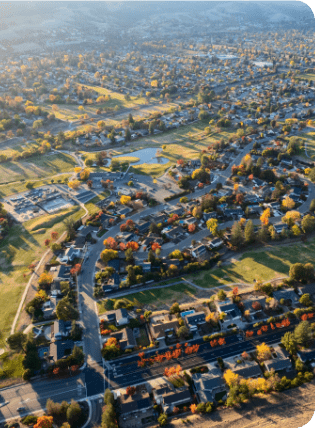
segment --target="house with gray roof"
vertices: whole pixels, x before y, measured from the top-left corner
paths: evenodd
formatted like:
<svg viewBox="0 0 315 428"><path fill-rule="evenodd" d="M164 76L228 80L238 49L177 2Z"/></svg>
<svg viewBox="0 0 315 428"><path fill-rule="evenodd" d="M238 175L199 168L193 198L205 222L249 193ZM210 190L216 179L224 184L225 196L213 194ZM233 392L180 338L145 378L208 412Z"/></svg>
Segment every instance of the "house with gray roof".
<svg viewBox="0 0 315 428"><path fill-rule="evenodd" d="M281 301L279 300L284 299L285 301L289 301L293 304L299 303L298 302L298 297L294 290L295 289L282 289L284 290L275 291L273 292L273 296L276 300Z"/></svg>
<svg viewBox="0 0 315 428"><path fill-rule="evenodd" d="M274 371L288 370L292 368L292 364L287 351L279 346L275 346L273 351L272 354L273 359L272 357L270 360L264 361L264 364L267 371L276 370Z"/></svg>
<svg viewBox="0 0 315 428"><path fill-rule="evenodd" d="M196 373L192 375L193 385L194 383L194 389L199 400L199 402L214 402L216 393L222 392L226 390L226 385L222 376L221 370L211 363L207 366L211 366L208 373Z"/></svg>

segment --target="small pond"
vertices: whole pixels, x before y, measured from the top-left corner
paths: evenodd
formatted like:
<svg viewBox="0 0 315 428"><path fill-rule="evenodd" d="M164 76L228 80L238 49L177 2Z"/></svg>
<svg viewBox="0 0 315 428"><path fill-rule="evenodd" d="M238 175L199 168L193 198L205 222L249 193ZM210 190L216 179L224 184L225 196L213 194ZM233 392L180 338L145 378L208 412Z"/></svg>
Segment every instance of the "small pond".
<svg viewBox="0 0 315 428"><path fill-rule="evenodd" d="M149 164L155 164L153 163L162 164L166 164L170 160L157 154L162 153L162 149L156 148L145 148L147 149L142 149L131 153L127 153L113 157L113 159L119 158L122 157L131 157L140 158L136 162L132 162L132 165L138 165L146 163Z"/></svg>

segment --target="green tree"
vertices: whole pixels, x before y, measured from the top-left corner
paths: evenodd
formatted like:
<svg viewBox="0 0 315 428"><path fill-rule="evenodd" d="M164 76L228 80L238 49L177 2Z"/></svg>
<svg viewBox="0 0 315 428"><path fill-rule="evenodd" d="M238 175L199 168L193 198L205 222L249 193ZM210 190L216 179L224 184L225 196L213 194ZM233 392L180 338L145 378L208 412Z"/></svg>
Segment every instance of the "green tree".
<svg viewBox="0 0 315 428"><path fill-rule="evenodd" d="M74 308L68 297L66 296L59 301L56 307L56 314L58 319L65 321L73 320L77 320L79 317L78 311Z"/></svg>
<svg viewBox="0 0 315 428"><path fill-rule="evenodd" d="M311 203L310 204L309 210L313 212L315 211L315 199L312 199Z"/></svg>
<svg viewBox="0 0 315 428"><path fill-rule="evenodd" d="M174 314L182 312L181 311L179 304L177 302L173 303L173 304L170 309L170 314Z"/></svg>
<svg viewBox="0 0 315 428"><path fill-rule="evenodd" d="M107 406L109 404L114 405L114 394L110 391L111 390L107 388L105 391L104 396L104 402Z"/></svg>
<svg viewBox="0 0 315 428"><path fill-rule="evenodd" d="M284 346L287 351L288 352L293 355L296 354L297 348L297 342L295 338L295 336L293 332L286 332L282 338L281 337L281 342Z"/></svg>
<svg viewBox="0 0 315 428"><path fill-rule="evenodd" d="M168 417L166 413L161 413L159 417L158 418L158 422L160 426L165 426L167 423L167 419Z"/></svg>
<svg viewBox="0 0 315 428"><path fill-rule="evenodd" d="M226 293L224 292L225 291L221 289L217 294L217 296L220 301L224 301L227 297Z"/></svg>
<svg viewBox="0 0 315 428"><path fill-rule="evenodd" d="M18 352L22 351L24 348L25 344L27 340L27 336L22 332L18 332L13 334L8 337L7 342L11 350Z"/></svg>
<svg viewBox="0 0 315 428"><path fill-rule="evenodd" d="M312 331L310 325L308 321L303 321L295 328L294 332L294 336L296 341L299 345L305 346L309 343L312 338Z"/></svg>
<svg viewBox="0 0 315 428"><path fill-rule="evenodd" d="M242 229L241 224L240 222L234 222L234 223L231 230L231 237L230 241L232 245L238 248L240 248L244 243L244 233Z"/></svg>
<svg viewBox="0 0 315 428"><path fill-rule="evenodd" d="M300 303L306 307L308 307L312 306L312 300L310 298L310 294L308 293L304 294L303 294L299 300L299 304Z"/></svg>
<svg viewBox="0 0 315 428"><path fill-rule="evenodd" d="M245 240L246 243L248 244L252 243L255 239L254 226L252 220L248 220L245 226L244 234Z"/></svg>
<svg viewBox="0 0 315 428"><path fill-rule="evenodd" d="M315 217L308 214L303 218L301 223L302 229L304 233L308 233L312 232L315 228Z"/></svg>
<svg viewBox="0 0 315 428"><path fill-rule="evenodd" d="M116 419L116 415L115 410L113 404L109 403L110 404L107 404L104 411L102 415L101 426L103 428L117 428Z"/></svg>
<svg viewBox="0 0 315 428"><path fill-rule="evenodd" d="M78 402L72 400L71 403L68 408L66 413L67 421L70 424L71 428L72 428L76 427L80 425L80 421L82 413L82 410Z"/></svg>

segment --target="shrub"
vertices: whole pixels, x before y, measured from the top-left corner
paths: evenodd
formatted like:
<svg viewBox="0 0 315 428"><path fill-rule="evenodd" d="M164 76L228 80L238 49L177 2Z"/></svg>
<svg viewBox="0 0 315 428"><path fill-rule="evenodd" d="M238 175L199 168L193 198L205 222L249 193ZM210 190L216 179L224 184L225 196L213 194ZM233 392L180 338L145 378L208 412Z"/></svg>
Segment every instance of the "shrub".
<svg viewBox="0 0 315 428"><path fill-rule="evenodd" d="M24 417L21 421L24 425L35 425L37 422L38 417L34 415L28 415Z"/></svg>

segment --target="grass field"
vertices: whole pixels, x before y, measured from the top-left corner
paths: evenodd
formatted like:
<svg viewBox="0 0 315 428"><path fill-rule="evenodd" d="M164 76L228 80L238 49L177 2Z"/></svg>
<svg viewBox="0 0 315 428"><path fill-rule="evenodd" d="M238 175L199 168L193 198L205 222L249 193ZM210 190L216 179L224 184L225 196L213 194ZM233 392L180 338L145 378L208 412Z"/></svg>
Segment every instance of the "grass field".
<svg viewBox="0 0 315 428"><path fill-rule="evenodd" d="M161 288L154 290L149 290L128 295L123 299L127 300L136 306L142 306L146 305L151 307L153 309L159 307L162 303L171 306L175 302L181 298L183 294L190 295L194 296L196 291L194 287L190 286L184 283L171 286L167 288ZM102 303L103 302L98 302L99 315L106 312ZM117 298L112 300L118 300Z"/></svg>
<svg viewBox="0 0 315 428"><path fill-rule="evenodd" d="M24 192L28 190L26 186L27 181L16 181L18 182L14 182L7 184L0 184L0 197L3 197L18 193ZM64 174L53 176L48 177L45 181L45 179L35 180L30 180L34 184L33 188L39 187L45 185L51 184L51 180L54 180L55 183L62 183L67 178L69 179L72 174L73 173L67 173L69 174Z"/></svg>
<svg viewBox="0 0 315 428"><path fill-rule="evenodd" d="M306 146L306 150L308 155L311 159L315 159L315 130L313 131L308 131L310 132L300 134L299 137L301 139L305 142ZM307 158L304 151L302 155Z"/></svg>
<svg viewBox="0 0 315 428"><path fill-rule="evenodd" d="M4 371L7 378L17 378L22 377L22 376L24 369L22 363L23 357L24 359L23 354L15 354L11 355L7 352L6 352L0 356L0 370ZM0 384L1 386L1 381Z"/></svg>
<svg viewBox="0 0 315 428"><path fill-rule="evenodd" d="M23 225L16 225L12 227L9 233L0 243L0 264L1 268L0 275L0 300L1 304L0 319L0 330L5 338L8 334L23 292L26 285L29 279L30 271L27 266L36 261L39 261L46 248L44 244L45 239L50 237L51 231L56 231L60 234L66 229L62 221L72 216L76 221L84 214L84 210L77 206L54 215L48 215L30 220Z"/></svg>
<svg viewBox="0 0 315 428"><path fill-rule="evenodd" d="M236 261L221 268L211 269L207 271L203 271L198 274L190 275L189 278L196 284L205 288L209 288L225 284L237 282L251 283L255 280L267 281L279 277L288 276L291 265L298 262L305 263L309 262L314 263L315 257L315 241L313 240L308 243L291 246L283 246L276 248L272 248L261 251L253 251L244 253L238 262Z"/></svg>
<svg viewBox="0 0 315 428"><path fill-rule="evenodd" d="M86 202L85 206L88 210L91 215L100 211L100 209L96 204L100 201L106 198L110 195L110 192L108 190L103 192L102 193L95 197L87 203Z"/></svg>
<svg viewBox="0 0 315 428"><path fill-rule="evenodd" d="M43 178L73 170L76 163L75 159L72 156L62 153L50 155L49 154L36 156L23 161L13 162L7 162L0 164L0 184L3 183L15 182L23 179L28 180Z"/></svg>
<svg viewBox="0 0 315 428"><path fill-rule="evenodd" d="M315 74L310 73L306 73L304 74L299 74L297 77L298 80L313 80L314 82L315 78Z"/></svg>

